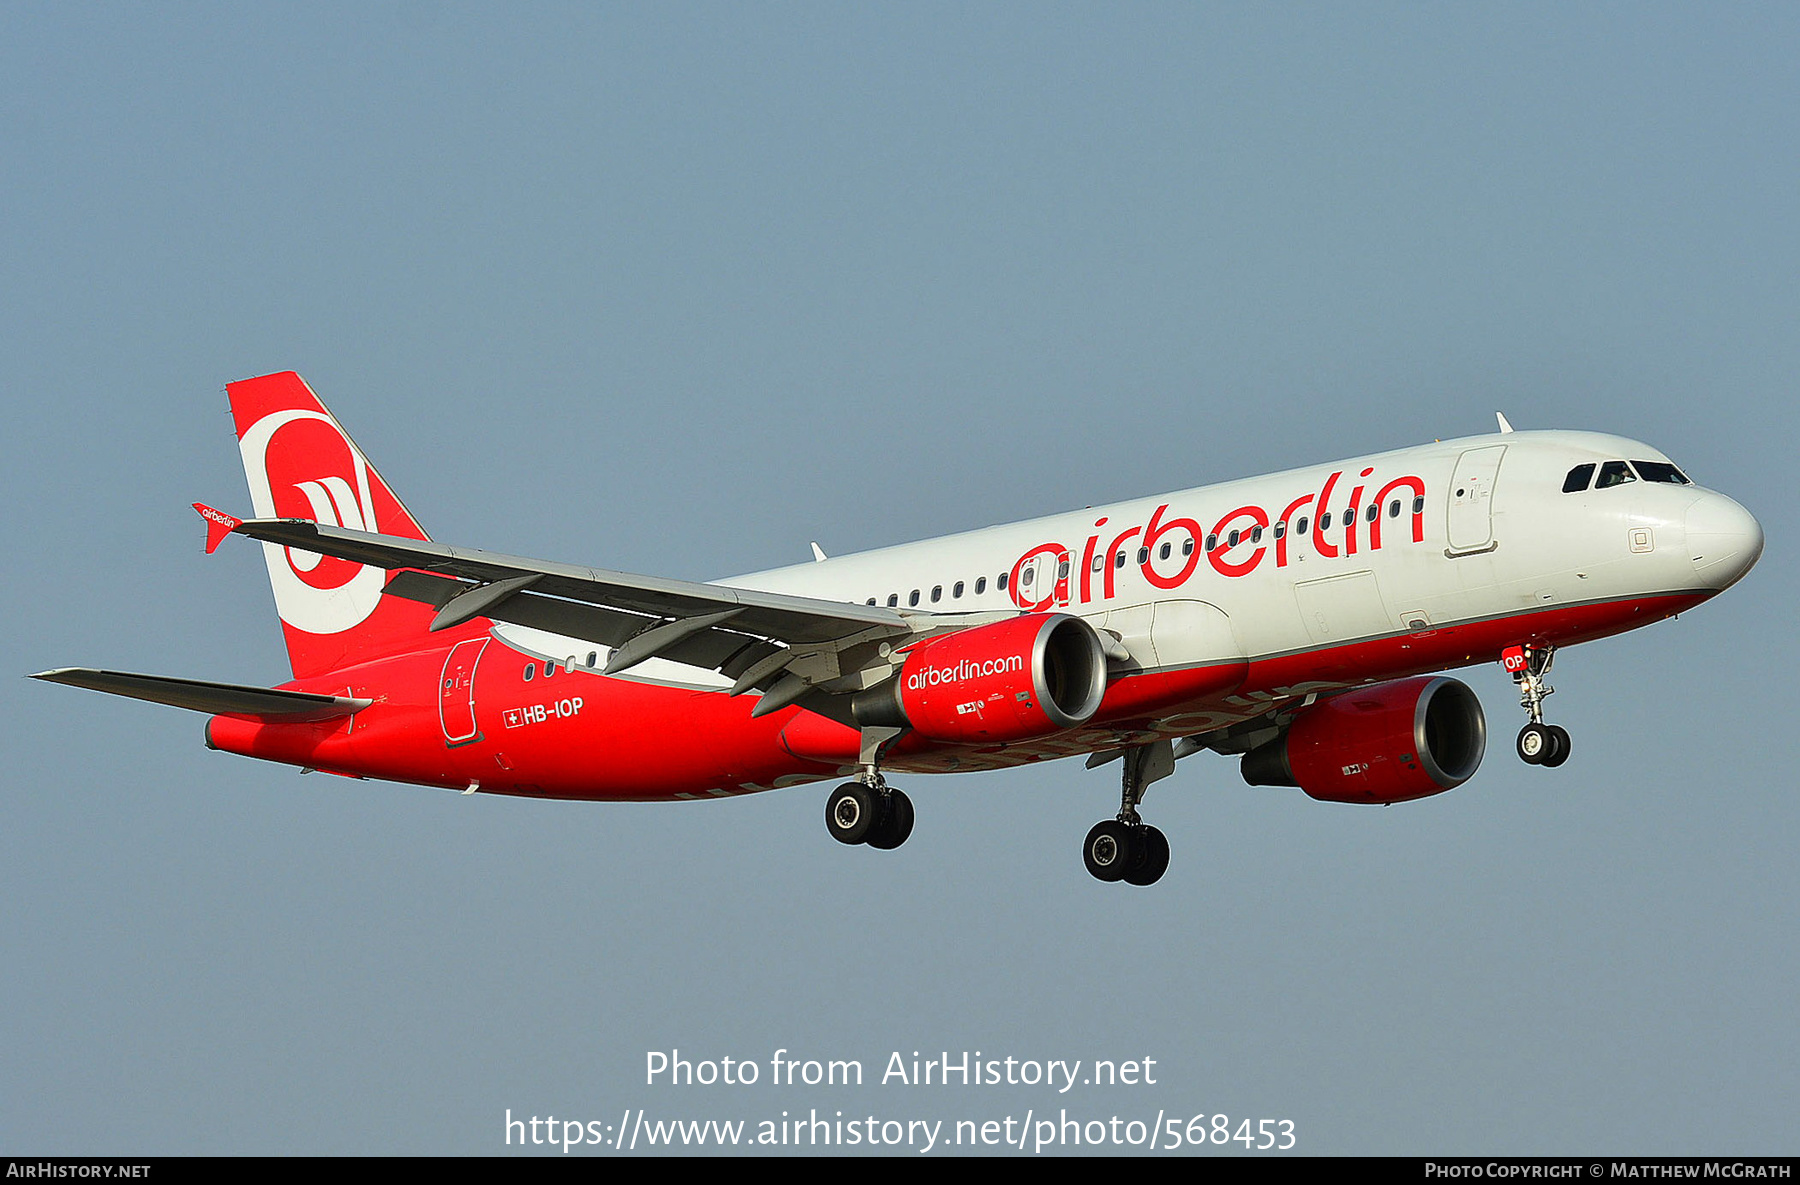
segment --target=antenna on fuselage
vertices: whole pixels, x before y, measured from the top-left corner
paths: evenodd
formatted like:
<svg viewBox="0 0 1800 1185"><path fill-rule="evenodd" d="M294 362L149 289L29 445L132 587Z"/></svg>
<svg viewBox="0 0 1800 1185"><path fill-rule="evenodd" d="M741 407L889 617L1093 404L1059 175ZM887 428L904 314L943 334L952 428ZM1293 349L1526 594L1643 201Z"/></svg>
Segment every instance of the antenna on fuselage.
<svg viewBox="0 0 1800 1185"><path fill-rule="evenodd" d="M1511 434L1514 430L1502 412L1496 411L1496 415L1499 427L1500 434Z"/></svg>

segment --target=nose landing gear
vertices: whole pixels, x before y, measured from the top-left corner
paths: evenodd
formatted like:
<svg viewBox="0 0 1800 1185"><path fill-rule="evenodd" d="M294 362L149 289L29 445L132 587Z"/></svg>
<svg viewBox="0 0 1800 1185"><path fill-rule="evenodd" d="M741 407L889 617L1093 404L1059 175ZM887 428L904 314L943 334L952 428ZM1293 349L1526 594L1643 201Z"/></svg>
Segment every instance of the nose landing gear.
<svg viewBox="0 0 1800 1185"><path fill-rule="evenodd" d="M1165 835L1158 829L1143 823L1137 810L1148 784L1172 772L1174 759L1169 741L1164 740L1123 750L1121 808L1115 819L1104 820L1091 829L1083 845L1084 864L1091 875L1104 882L1119 882L1142 886L1153 884L1167 871L1171 851Z"/></svg>
<svg viewBox="0 0 1800 1185"><path fill-rule="evenodd" d="M1555 647L1550 645L1536 646L1522 645L1508 648L1502 655L1502 665L1512 676L1521 693L1521 704L1528 712L1531 721L1517 734L1516 751L1521 760L1529 764L1557 767L1567 761L1571 748L1570 734L1562 726L1545 724L1543 718L1543 700L1554 691L1545 678L1554 658Z"/></svg>

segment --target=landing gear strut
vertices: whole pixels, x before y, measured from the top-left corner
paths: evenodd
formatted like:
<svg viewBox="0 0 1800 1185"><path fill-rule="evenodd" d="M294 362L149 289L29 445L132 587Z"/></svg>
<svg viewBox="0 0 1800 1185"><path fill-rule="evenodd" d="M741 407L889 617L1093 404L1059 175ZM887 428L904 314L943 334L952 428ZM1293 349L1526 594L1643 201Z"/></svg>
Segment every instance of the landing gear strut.
<svg viewBox="0 0 1800 1185"><path fill-rule="evenodd" d="M1536 646L1514 646L1503 653L1502 662L1520 689L1522 705L1530 715L1530 721L1518 734L1516 750L1520 759L1529 764L1557 767L1564 763L1570 754L1571 742L1569 732L1560 726L1544 724L1543 700L1554 691L1545 678L1554 658L1555 647L1550 645Z"/></svg>
<svg viewBox="0 0 1800 1185"><path fill-rule="evenodd" d="M834 839L849 845L864 844L880 850L892 850L902 845L911 834L915 818L913 804L904 792L888 786L877 770L871 768L857 780L838 786L827 799L825 815L827 828Z"/></svg>
<svg viewBox="0 0 1800 1185"><path fill-rule="evenodd" d="M1137 810L1148 784L1172 772L1173 758L1167 740L1124 749L1120 812L1114 819L1103 821L1090 830L1083 847L1084 864L1091 875L1104 882L1122 882L1142 886L1153 884L1168 870L1171 849L1161 830L1143 823Z"/></svg>

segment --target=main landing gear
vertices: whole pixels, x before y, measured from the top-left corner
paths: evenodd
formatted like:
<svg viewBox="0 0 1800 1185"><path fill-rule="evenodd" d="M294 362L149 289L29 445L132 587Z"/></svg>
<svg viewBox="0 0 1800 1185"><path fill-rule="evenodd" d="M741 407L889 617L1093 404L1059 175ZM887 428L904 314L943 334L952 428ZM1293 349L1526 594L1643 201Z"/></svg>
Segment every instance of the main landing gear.
<svg viewBox="0 0 1800 1185"><path fill-rule="evenodd" d="M1173 760L1168 741L1160 741L1123 750L1121 808L1116 818L1098 823L1088 832L1083 849L1084 864L1091 875L1104 882L1123 882L1143 887L1154 883L1164 875L1170 862L1170 846L1161 830L1143 823L1137 811L1149 783L1172 772Z"/></svg>
<svg viewBox="0 0 1800 1185"><path fill-rule="evenodd" d="M1503 653L1502 662L1520 688L1522 705L1530 715L1530 721L1518 734L1516 750L1520 759L1528 764L1556 767L1567 761L1571 748L1570 734L1562 726L1545 724L1543 718L1543 700L1554 691L1545 678L1554 658L1555 647L1550 645L1536 646L1513 646Z"/></svg>
<svg viewBox="0 0 1800 1185"><path fill-rule="evenodd" d="M834 790L827 800L825 816L829 833L840 842L849 845L864 844L882 850L892 850L902 845L911 834L915 818L913 805L905 792L888 787L879 773L871 770L859 780L842 784Z"/></svg>

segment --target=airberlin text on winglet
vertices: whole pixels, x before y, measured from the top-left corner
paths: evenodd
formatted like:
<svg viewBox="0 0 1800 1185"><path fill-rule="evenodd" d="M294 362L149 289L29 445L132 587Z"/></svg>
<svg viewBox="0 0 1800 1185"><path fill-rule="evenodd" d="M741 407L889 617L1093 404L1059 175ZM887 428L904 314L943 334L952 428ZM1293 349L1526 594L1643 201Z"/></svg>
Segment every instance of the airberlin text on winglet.
<svg viewBox="0 0 1800 1185"><path fill-rule="evenodd" d="M212 554L223 540L245 520L241 519L201 503L192 503L194 509L207 521L207 536L205 550L206 554Z"/></svg>
<svg viewBox="0 0 1800 1185"><path fill-rule="evenodd" d="M981 1051L962 1051L924 1058L915 1050L909 1059L897 1050L889 1054L877 1085L946 1086L1051 1085L1064 1094L1075 1085L1156 1085L1155 1070L1157 1059L1095 1059L1085 1074L1083 1059L983 1058ZM858 1059L823 1059L792 1056L785 1047L770 1055L766 1079L756 1059L726 1057L694 1060L683 1057L678 1049L646 1051L646 1085L797 1085L865 1085L864 1064Z"/></svg>
<svg viewBox="0 0 1800 1185"><path fill-rule="evenodd" d="M1086 540L1078 573L1071 573L1071 547L1059 542L1045 542L1029 549L1015 562L1007 582L1015 605L1034 613L1071 602L1070 575L1079 576L1073 598L1086 605L1095 598L1112 599L1115 595L1115 571L1122 566L1128 544L1137 539L1138 565L1148 584L1165 591L1183 586L1194 575L1202 555L1219 576L1241 578L1256 570L1271 549L1264 536L1270 535L1277 569L1290 564L1290 537L1304 535L1323 559L1358 554L1359 522L1366 522L1367 550L1382 549L1384 506L1401 489L1410 493L1410 508L1398 499L1384 517L1397 517L1403 509L1410 509L1412 543L1424 542L1425 481L1417 475L1405 475L1386 482L1365 505L1363 498L1375 469L1366 467L1359 475L1341 519L1342 544L1328 536L1332 515L1330 500L1344 472L1332 471L1319 492L1294 497L1277 516L1256 505L1242 505L1227 512L1206 532L1192 517L1167 517L1171 504L1159 504L1146 524L1119 531L1103 552L1097 549L1102 535L1097 531ZM1055 582L1041 598L1020 584L1028 564L1041 555L1055 565ZM1156 570L1164 538L1182 540L1183 566L1169 575ZM1101 588L1095 590L1092 578L1097 568L1102 573ZM1104 516L1095 522L1096 529L1108 525Z"/></svg>

